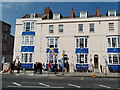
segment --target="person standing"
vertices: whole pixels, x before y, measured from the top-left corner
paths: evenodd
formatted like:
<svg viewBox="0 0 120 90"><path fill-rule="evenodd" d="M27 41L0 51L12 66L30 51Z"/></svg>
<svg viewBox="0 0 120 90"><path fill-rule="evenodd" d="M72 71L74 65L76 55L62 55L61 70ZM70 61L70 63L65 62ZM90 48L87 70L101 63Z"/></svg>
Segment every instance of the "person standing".
<svg viewBox="0 0 120 90"><path fill-rule="evenodd" d="M57 64L55 63L53 67L54 73L55 75L57 72Z"/></svg>
<svg viewBox="0 0 120 90"><path fill-rule="evenodd" d="M36 75L37 71L37 61L34 65L34 72Z"/></svg>
<svg viewBox="0 0 120 90"><path fill-rule="evenodd" d="M21 65L20 61L18 61L17 68L17 74L21 73L20 72Z"/></svg>
<svg viewBox="0 0 120 90"><path fill-rule="evenodd" d="M40 65L40 74L42 74L42 68L43 70L42 64L41 62Z"/></svg>
<svg viewBox="0 0 120 90"><path fill-rule="evenodd" d="M45 64L43 62L42 66L44 72L45 69Z"/></svg>
<svg viewBox="0 0 120 90"><path fill-rule="evenodd" d="M10 73L13 74L14 72L15 64L13 60L11 63L11 69Z"/></svg>
<svg viewBox="0 0 120 90"><path fill-rule="evenodd" d="M37 70L39 74L42 74L42 63L38 62L37 66Z"/></svg>
<svg viewBox="0 0 120 90"><path fill-rule="evenodd" d="M51 63L49 61L48 66L48 75L51 71Z"/></svg>
<svg viewBox="0 0 120 90"><path fill-rule="evenodd" d="M66 66L67 72L69 72L69 63L67 61Z"/></svg>
<svg viewBox="0 0 120 90"><path fill-rule="evenodd" d="M102 65L100 64L101 74L102 72Z"/></svg>
<svg viewBox="0 0 120 90"><path fill-rule="evenodd" d="M40 73L40 62L38 62L37 65L37 73Z"/></svg>

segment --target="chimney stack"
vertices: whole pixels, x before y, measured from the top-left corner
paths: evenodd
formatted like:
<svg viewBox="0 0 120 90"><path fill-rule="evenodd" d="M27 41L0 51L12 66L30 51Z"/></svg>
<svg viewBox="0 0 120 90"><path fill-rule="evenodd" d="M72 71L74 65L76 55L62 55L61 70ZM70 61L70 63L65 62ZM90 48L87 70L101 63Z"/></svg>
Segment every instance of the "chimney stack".
<svg viewBox="0 0 120 90"><path fill-rule="evenodd" d="M51 14L52 12L50 8L48 7L44 9L44 14Z"/></svg>
<svg viewBox="0 0 120 90"><path fill-rule="evenodd" d="M97 7L96 12L96 16L99 17L101 16L100 13L99 7Z"/></svg>
<svg viewBox="0 0 120 90"><path fill-rule="evenodd" d="M70 18L75 18L75 16L74 9L72 9L70 13Z"/></svg>
<svg viewBox="0 0 120 90"><path fill-rule="evenodd" d="M47 15L47 19L49 19L53 17L53 14L50 8L48 7L44 9L44 15Z"/></svg>

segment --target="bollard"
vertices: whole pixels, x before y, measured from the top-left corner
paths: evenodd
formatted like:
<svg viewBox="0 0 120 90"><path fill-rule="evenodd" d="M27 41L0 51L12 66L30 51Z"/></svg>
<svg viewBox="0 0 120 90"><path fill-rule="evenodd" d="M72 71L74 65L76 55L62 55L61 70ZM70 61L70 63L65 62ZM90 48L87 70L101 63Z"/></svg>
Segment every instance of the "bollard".
<svg viewBox="0 0 120 90"><path fill-rule="evenodd" d="M25 68L23 68L23 72L25 75Z"/></svg>
<svg viewBox="0 0 120 90"><path fill-rule="evenodd" d="M93 73L92 76L93 77L95 78L96 77L96 73Z"/></svg>

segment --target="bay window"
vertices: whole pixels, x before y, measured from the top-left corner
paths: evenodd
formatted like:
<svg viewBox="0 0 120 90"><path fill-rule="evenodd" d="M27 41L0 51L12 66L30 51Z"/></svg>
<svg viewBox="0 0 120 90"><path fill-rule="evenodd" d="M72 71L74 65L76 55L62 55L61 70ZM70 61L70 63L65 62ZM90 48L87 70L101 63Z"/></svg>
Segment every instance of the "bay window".
<svg viewBox="0 0 120 90"><path fill-rule="evenodd" d="M111 48L119 48L120 46L120 36L111 36L107 38L108 43L108 47Z"/></svg>
<svg viewBox="0 0 120 90"><path fill-rule="evenodd" d="M35 23L34 21L24 21L23 26L23 30L26 31L34 31Z"/></svg>
<svg viewBox="0 0 120 90"><path fill-rule="evenodd" d="M108 54L109 64L120 64L120 54Z"/></svg>
<svg viewBox="0 0 120 90"><path fill-rule="evenodd" d="M53 62L57 61L57 54L55 55L51 53L48 53L47 56L47 62L53 63Z"/></svg>
<svg viewBox="0 0 120 90"><path fill-rule="evenodd" d="M34 45L34 36L30 36L26 35L27 36L22 36L22 45Z"/></svg>
<svg viewBox="0 0 120 90"><path fill-rule="evenodd" d="M50 48L57 48L58 46L58 38L47 38L47 47Z"/></svg>
<svg viewBox="0 0 120 90"><path fill-rule="evenodd" d="M76 40L76 47L79 48L87 48L87 37L77 37Z"/></svg>
<svg viewBox="0 0 120 90"><path fill-rule="evenodd" d="M27 52L29 53L21 53L21 62L24 63L31 63L33 60L33 53Z"/></svg>
<svg viewBox="0 0 120 90"><path fill-rule="evenodd" d="M76 53L77 63L82 63L83 64L88 63L88 59L87 61L88 57L88 54L84 54L78 53L77 55Z"/></svg>

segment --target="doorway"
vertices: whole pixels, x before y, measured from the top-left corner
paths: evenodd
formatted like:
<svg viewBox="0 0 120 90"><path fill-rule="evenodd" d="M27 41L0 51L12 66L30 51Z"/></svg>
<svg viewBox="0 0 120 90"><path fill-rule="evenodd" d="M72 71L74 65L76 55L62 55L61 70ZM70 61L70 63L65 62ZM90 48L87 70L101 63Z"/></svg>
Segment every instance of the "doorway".
<svg viewBox="0 0 120 90"><path fill-rule="evenodd" d="M94 66L97 70L98 66L98 55L96 53L94 56Z"/></svg>

